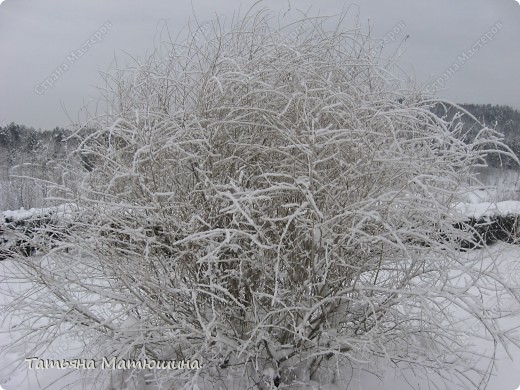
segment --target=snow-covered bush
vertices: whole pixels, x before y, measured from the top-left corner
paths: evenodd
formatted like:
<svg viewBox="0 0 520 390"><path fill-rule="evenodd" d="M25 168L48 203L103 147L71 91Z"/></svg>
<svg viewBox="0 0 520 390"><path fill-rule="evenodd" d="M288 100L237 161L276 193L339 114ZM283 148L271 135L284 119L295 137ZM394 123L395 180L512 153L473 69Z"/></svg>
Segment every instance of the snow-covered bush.
<svg viewBox="0 0 520 390"><path fill-rule="evenodd" d="M341 23L332 31L325 27L331 19L304 19L296 37L287 34L299 24L276 29L263 11L227 26L217 22L181 46L172 45L170 56L157 53L133 68L120 69L107 77L106 113L87 123L79 133L82 141L76 153L88 162L77 192L68 200L79 208L62 243L45 254L18 259L19 268L34 281L34 291L17 301L16 308L26 312L25 330L38 333L41 347L61 333L81 332L88 342L82 357L102 360L102 356L133 359L200 360L199 370L157 370L145 383L174 384L174 388L297 388L298 384L327 383L346 388L348 368L372 361L374 370L383 361L397 368L412 368L416 375L435 376L472 387L490 372L476 372L463 344L467 330L457 318L468 316L482 322L495 342L507 342L507 334L497 326L497 318L483 315L488 309L480 299L481 294L511 291L495 270L461 258L456 242L473 238L472 232L458 229L453 207L474 166L483 162L482 156L501 144L495 132L483 127L476 137L468 140L457 117L447 121L431 113L436 101L423 99L418 91L394 77L391 63L374 55L372 40L356 30L347 30Z"/></svg>

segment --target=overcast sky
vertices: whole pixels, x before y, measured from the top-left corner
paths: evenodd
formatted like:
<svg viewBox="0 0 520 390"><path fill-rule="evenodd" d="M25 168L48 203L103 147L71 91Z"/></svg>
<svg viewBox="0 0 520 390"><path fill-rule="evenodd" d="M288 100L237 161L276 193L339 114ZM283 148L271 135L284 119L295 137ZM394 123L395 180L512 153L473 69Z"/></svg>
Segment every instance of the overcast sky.
<svg viewBox="0 0 520 390"><path fill-rule="evenodd" d="M96 96L95 86L101 83L99 72L109 70L114 58L124 58L128 55L142 57L153 50L162 21L166 20L173 35L195 16L202 23L217 17L229 17L240 8L244 13L254 1L220 0L6 0L0 6L0 125L14 122L44 129L66 126L79 121L81 107ZM309 10L312 15L334 15L348 8L348 14L353 26L357 17L363 28L370 26L373 37L381 39L395 31L395 38L387 40L386 53L398 51L400 66L418 82L438 92L438 96L461 103L508 104L520 110L520 5L514 0L359 0L355 3L334 0L315 2L304 0L281 1L267 0L262 3L282 18L294 18L297 10ZM52 87L43 82L64 63L67 68ZM89 38L90 42L82 56L72 60L71 52L78 51Z"/></svg>

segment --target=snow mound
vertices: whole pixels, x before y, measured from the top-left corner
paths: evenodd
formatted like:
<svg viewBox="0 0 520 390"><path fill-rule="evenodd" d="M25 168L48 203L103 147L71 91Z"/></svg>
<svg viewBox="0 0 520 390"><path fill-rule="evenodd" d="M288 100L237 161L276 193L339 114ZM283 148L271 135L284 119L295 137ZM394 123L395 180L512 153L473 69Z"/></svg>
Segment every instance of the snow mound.
<svg viewBox="0 0 520 390"><path fill-rule="evenodd" d="M501 202L491 202L469 203L459 203L454 206L456 213L462 216L469 218L479 219L497 216L501 216L520 215L520 201L503 201Z"/></svg>
<svg viewBox="0 0 520 390"><path fill-rule="evenodd" d="M2 212L3 220L6 222L17 222L32 219L43 218L55 215L59 218L65 218L71 214L77 207L74 203L67 203L58 206L45 208L32 208L28 210L22 208L18 210L7 210Z"/></svg>

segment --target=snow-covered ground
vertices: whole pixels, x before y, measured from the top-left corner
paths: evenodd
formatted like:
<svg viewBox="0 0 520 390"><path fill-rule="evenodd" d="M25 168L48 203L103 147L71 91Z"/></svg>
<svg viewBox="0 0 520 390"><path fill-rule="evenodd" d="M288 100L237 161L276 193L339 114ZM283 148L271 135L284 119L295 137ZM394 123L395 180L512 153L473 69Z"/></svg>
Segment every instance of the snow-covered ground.
<svg viewBox="0 0 520 390"><path fill-rule="evenodd" d="M520 348L510 344L508 352L499 346L496 355L496 364L495 369L486 389L491 390L514 390L520 387ZM489 262L492 257L498 256L501 267L511 283L520 286L520 246L503 243L497 243L486 249L481 249L468 252L463 256L477 256L481 258L484 265ZM358 373L358 378L349 389L364 390L400 390L409 388L403 373L388 369L382 382L367 372ZM520 303L498 297L482 297L492 305L500 305L501 310L519 311ZM478 354L492 351L493 345L488 341L476 337L468 341L472 344L472 351ZM503 319L501 323L505 330L520 327L520 314L513 317ZM436 388L427 381L417 381L413 384L420 389ZM487 362L483 360L475 365L485 370ZM478 326L474 320L469 320L467 326L471 327ZM514 334L520 338L520 329L515 329ZM485 333L482 329L478 328L478 333ZM448 387L448 389L455 389L460 387Z"/></svg>
<svg viewBox="0 0 520 390"><path fill-rule="evenodd" d="M55 369L38 370L29 368L27 363L15 365L28 356L26 351L19 349L2 356L2 364L0 368L0 385L6 390L45 389L58 389L62 388L75 389L92 388L92 383L83 387L79 381L82 375L96 375L91 370ZM487 389L495 390L515 390L520 384L520 348L510 346L511 360L505 350L499 346L496 357L496 365L494 373L489 382ZM382 381L366 371L360 370L345 373L351 378L347 389L358 390L403 390L409 388L407 382L410 378L409 374L390 369L386 371ZM462 256L481 256L484 265L494 255L498 254L500 259L502 268L512 283L520 285L520 246L503 243L498 243L487 248L468 252ZM0 299L2 303L6 303L7 297L24 288L17 282L6 279L12 269L13 265L10 260L0 262L1 283L0 288ZM72 338L57 340L46 353L46 357L53 358L69 358L73 356L76 348L81 348L81 344ZM2 316L0 339L2 345L10 344L13 339L19 336L17 329ZM476 338L472 340L474 352L481 353L491 350L493 346L489 341ZM503 324L506 328L514 328L520 325L520 315L513 318L505 318ZM514 302L501 300L497 303L503 308L507 306L514 310L520 310L520 304ZM414 382L422 389L428 389L431 384L425 380L421 382ZM491 300L496 300L496 297L482 297ZM477 363L483 366L488 363L484 362ZM31 345L28 339L27 348L29 349ZM477 326L471 322L467 326ZM310 385L308 389L317 388ZM515 331L520 335L520 331Z"/></svg>
<svg viewBox="0 0 520 390"><path fill-rule="evenodd" d="M78 382L81 373L70 370L51 369L38 371L28 369L28 364L24 362L24 358L30 358L30 350L33 341L27 340L26 350L16 349L4 354L0 368L0 385L6 390L17 389L21 390L38 389L59 389L63 388L76 389L83 389ZM26 289L18 280L11 279L15 268L11 260L0 261L0 305L4 305L11 301L12 297ZM74 356L75 349L82 347L79 342L69 338L56 341L46 353L47 357L54 358L65 358ZM0 316L0 346L10 345L16 339L21 336L16 327L16 319L9 318L1 311Z"/></svg>

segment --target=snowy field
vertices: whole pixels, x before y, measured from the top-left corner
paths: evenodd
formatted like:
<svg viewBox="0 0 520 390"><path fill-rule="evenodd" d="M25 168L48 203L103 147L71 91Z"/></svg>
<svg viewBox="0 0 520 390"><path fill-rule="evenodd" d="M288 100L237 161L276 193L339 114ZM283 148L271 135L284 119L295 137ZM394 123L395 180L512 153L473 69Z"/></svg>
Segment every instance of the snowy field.
<svg viewBox="0 0 520 390"><path fill-rule="evenodd" d="M52 369L40 370L30 369L27 363L17 366L17 362L26 357L26 351L16 350L3 357L0 372L0 385L7 390L44 389L58 389L62 388L73 389L92 388L88 381L82 386L79 382L81 375L95 376L95 370ZM490 379L487 389L496 390L516 390L520 384L520 348L511 345L508 352L499 347L497 351L494 374ZM346 369L345 378L349 390L400 390L409 388L407 382L410 378L410 373L396 371L392 369L387 370L382 381L366 371L360 370L353 372ZM469 257L476 256L481 259L484 266L492 255L499 253L500 265L513 284L520 284L520 246L503 243L497 243L486 249L474 250L461 255ZM81 344L72 337L57 341L46 353L47 358L63 358L72 357L76 349L81 348ZM0 272L2 276L2 303L6 303L4 298L21 287L15 283L10 283L3 277L9 273L12 266L11 260L0 262ZM3 345L8 344L18 336L17 331L3 318L0 337L0 341ZM471 342L473 351L477 354L493 349L493 344L484 339L474 338ZM499 297L483 297L491 302L513 311L520 310L519 304L504 300ZM513 329L520 326L520 315L504 319L504 328ZM422 389L427 389L434 385L426 380L412 383ZM311 383L305 388L310 389L324 388ZM487 361L476 363L486 368ZM472 322L468 322L467 327L477 326ZM114 371L114 382L118 373ZM515 331L520 338L520 330ZM30 344L28 339L28 349Z"/></svg>

